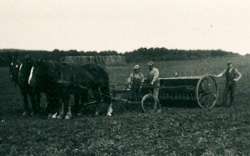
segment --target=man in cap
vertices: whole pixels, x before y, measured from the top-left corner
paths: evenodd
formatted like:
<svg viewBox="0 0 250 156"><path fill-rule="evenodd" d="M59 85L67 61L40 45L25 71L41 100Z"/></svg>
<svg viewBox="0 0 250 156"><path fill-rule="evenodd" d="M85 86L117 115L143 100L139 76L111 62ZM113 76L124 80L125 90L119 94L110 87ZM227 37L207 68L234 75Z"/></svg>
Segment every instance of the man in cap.
<svg viewBox="0 0 250 156"><path fill-rule="evenodd" d="M223 72L217 75L212 75L215 77L222 77L224 74L226 77L226 82L224 91L223 98L222 106L226 106L227 98L229 92L230 95L230 102L229 106L232 106L234 102L234 98L236 87L236 83L242 76L242 75L237 69L233 67L233 64L230 60L227 64L227 68L223 70Z"/></svg>
<svg viewBox="0 0 250 156"><path fill-rule="evenodd" d="M144 76L140 71L140 67L139 65L135 65L133 69L133 73L132 71L131 73L128 79L127 78L128 86L129 84L128 90L131 89L132 91L133 94L134 92L135 100L136 101L140 100L139 99L139 92L141 88L144 81Z"/></svg>
<svg viewBox="0 0 250 156"><path fill-rule="evenodd" d="M148 63L149 70L148 75L148 79L147 79L149 84L153 86L153 90L151 92L152 96L153 95L155 99L157 99L159 105L158 106L158 112L161 112L161 106L158 99L159 89L160 83L158 77L159 79L159 71L158 69L154 67L154 63L155 62L151 61L149 62Z"/></svg>

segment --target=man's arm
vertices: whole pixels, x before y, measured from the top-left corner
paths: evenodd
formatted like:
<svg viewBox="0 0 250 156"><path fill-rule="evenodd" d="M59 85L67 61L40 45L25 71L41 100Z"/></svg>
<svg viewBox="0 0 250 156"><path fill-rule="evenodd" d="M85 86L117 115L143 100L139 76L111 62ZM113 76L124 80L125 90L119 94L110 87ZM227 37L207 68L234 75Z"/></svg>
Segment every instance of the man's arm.
<svg viewBox="0 0 250 156"><path fill-rule="evenodd" d="M213 77L217 77L217 78L221 77L226 73L226 69L224 69L222 73L221 71L221 73L217 75L213 75Z"/></svg>
<svg viewBox="0 0 250 156"><path fill-rule="evenodd" d="M141 80L141 84L145 83L144 82L144 76L141 72L140 78Z"/></svg>
<svg viewBox="0 0 250 156"><path fill-rule="evenodd" d="M141 92L141 89L145 79L143 74L142 73L140 74L141 84L139 89Z"/></svg>
<svg viewBox="0 0 250 156"><path fill-rule="evenodd" d="M133 77L133 73L132 72L127 80L127 83L129 84L133 83L131 82Z"/></svg>
<svg viewBox="0 0 250 156"><path fill-rule="evenodd" d="M152 84L156 83L154 82L157 81L159 76L159 72L157 68L154 72L154 76L152 81L151 84Z"/></svg>
<svg viewBox="0 0 250 156"><path fill-rule="evenodd" d="M242 75L236 68L235 71L237 73L238 77L233 80L236 81L237 81L241 79Z"/></svg>

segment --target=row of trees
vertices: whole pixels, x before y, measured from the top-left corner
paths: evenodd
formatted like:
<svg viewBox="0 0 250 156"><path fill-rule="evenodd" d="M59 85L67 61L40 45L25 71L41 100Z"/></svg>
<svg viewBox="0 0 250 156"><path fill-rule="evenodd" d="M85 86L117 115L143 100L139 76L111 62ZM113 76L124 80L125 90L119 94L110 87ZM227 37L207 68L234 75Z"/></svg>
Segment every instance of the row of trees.
<svg viewBox="0 0 250 156"><path fill-rule="evenodd" d="M0 50L0 66L8 66L9 62L9 56L17 56L20 58L24 57L26 55L30 55L35 58L39 59L50 60L56 60L58 61L61 57L70 56L94 56L101 55L99 56L117 55L121 55L125 57L127 63L128 62L143 62L151 60L156 61L182 60L188 60L201 59L209 57L214 57L235 56L240 54L218 50L180 50L176 49L156 48L139 48L139 49L129 52L125 52L124 54L116 52L117 51L103 51L99 52L95 51L86 51L88 52L74 50L64 51L56 49L52 51L40 51L28 50L6 49Z"/></svg>
<svg viewBox="0 0 250 156"><path fill-rule="evenodd" d="M189 60L202 59L210 57L218 57L229 56L233 56L240 55L235 53L223 51L219 49L220 50L187 50L169 49L171 50L164 48L148 48L150 49L144 48L140 48L136 50L135 50L132 52L128 52L124 53L124 55L127 61L130 62L137 62L153 60L154 61L161 61L180 60Z"/></svg>

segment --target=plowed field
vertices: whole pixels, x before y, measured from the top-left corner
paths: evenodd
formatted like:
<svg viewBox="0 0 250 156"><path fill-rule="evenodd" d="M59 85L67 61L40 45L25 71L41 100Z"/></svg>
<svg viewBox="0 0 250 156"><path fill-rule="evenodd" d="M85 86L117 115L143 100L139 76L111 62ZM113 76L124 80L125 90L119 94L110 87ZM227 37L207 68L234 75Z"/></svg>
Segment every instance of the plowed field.
<svg viewBox="0 0 250 156"><path fill-rule="evenodd" d="M184 102L183 107L168 106L163 104L162 113L146 114L142 113L139 106L131 106L118 103L114 103L114 112L112 117L105 116L105 106L102 114L98 116L93 116L92 106L88 107L83 116L74 118L70 120L48 119L41 117L22 117L22 97L18 88L10 81L9 76L8 68L0 68L1 75L0 80L0 155L95 155L99 156L108 155L207 155L246 155L250 154L250 107L249 103L250 97L249 81L250 77L250 57L238 57L236 58L221 58L191 61L156 62L155 65L160 71L160 77L172 77L175 71L180 76L200 76L206 74L217 74L223 71L228 60L232 60L237 68L243 75L237 85L236 96L236 101L234 106L225 108L220 106L222 97L220 96L218 101L215 107L211 109L201 109L198 107L187 107ZM129 64L122 67L108 67L110 76L110 82L114 84L125 83L126 79L129 75L134 64ZM225 77L221 78L216 78L220 94L222 95L225 81ZM140 63L141 71L146 75L148 69L146 63ZM42 99L42 106L46 106L46 100Z"/></svg>

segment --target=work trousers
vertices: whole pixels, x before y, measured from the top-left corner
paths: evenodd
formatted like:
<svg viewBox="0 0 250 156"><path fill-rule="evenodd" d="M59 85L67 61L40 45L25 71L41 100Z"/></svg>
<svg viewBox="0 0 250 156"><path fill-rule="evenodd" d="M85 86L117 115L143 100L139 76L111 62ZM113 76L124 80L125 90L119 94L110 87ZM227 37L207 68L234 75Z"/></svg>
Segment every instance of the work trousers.
<svg viewBox="0 0 250 156"><path fill-rule="evenodd" d="M161 109L161 105L158 98L159 92L159 88L160 87L156 86L155 87L154 86L152 90L150 90L150 94L153 95L153 96L158 102L158 106L157 104L158 109Z"/></svg>
<svg viewBox="0 0 250 156"><path fill-rule="evenodd" d="M222 105L226 106L227 105L227 101L228 95L229 93L230 99L229 105L232 106L234 103L234 99L236 87L236 83L226 83L223 96L223 100Z"/></svg>

